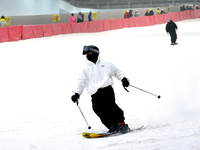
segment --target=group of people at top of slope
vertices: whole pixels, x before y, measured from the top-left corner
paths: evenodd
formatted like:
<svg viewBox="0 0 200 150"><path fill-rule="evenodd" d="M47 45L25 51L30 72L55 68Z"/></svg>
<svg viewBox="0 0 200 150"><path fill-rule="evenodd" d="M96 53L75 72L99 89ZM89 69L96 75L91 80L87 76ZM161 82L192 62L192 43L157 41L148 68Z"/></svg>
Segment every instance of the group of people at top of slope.
<svg viewBox="0 0 200 150"><path fill-rule="evenodd" d="M154 11L152 9L148 9L147 11L146 9L145 16L150 16L154 15ZM158 15L162 14L166 14L166 13L162 8L161 11L158 7L156 13Z"/></svg>
<svg viewBox="0 0 200 150"><path fill-rule="evenodd" d="M70 16L70 22L71 24L75 23L79 23L84 22L84 14L80 12L79 13L77 17L77 21L74 17L74 16L73 12ZM92 21L92 12L90 11L88 15L88 21Z"/></svg>
<svg viewBox="0 0 200 150"><path fill-rule="evenodd" d="M138 17L139 15L138 9L137 11L136 9L134 15L133 14L133 10L128 10L130 11L125 11L124 16L124 18L130 18L134 16L135 17Z"/></svg>
<svg viewBox="0 0 200 150"><path fill-rule="evenodd" d="M180 7L180 11L191 10L196 10L200 9L200 5L184 5Z"/></svg>

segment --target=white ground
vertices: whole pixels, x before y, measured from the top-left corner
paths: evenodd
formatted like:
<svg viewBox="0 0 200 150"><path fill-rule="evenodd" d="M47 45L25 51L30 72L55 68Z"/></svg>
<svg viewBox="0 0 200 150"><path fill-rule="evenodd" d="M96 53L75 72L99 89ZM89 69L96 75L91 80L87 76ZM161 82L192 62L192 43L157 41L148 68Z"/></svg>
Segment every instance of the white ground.
<svg viewBox="0 0 200 150"><path fill-rule="evenodd" d="M94 149L110 150L200 150L200 55L199 49L200 29L200 19L194 19L178 22L176 23L178 27L178 45L174 46L170 46L170 38L165 31L165 24L147 27L133 28L128 28L112 31L98 33L84 34L72 34L55 36L46 38L32 39L23 41L0 43L0 150L96 150ZM116 102L125 112L126 121L132 129L144 125L149 127L141 132L133 133L115 137L99 139L86 139L81 136L82 132L106 132L107 130L101 123L99 119L92 111L90 97L85 90L80 100L80 106L88 122L92 129L88 130L85 122L78 108L71 100L71 96L76 84L77 76L85 62L85 56L82 55L82 49L84 45L89 45L93 44L99 47L101 54L101 58L112 62L123 71L133 85L157 95L161 95L161 99L131 87L128 88L130 92L128 94L122 87L121 82L116 79L114 87L116 95Z"/></svg>

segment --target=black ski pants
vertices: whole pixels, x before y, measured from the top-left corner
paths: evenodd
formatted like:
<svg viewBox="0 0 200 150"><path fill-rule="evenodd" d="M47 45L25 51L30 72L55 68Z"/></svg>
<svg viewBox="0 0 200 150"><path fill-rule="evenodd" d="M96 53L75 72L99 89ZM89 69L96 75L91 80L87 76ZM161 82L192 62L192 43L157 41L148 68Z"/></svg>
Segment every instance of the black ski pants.
<svg viewBox="0 0 200 150"><path fill-rule="evenodd" d="M171 42L171 43L175 43L177 38L176 32L170 32Z"/></svg>
<svg viewBox="0 0 200 150"><path fill-rule="evenodd" d="M99 89L96 93L92 95L92 106L94 111L100 119L103 124L104 124L109 130L112 125L117 124L120 122L124 122L125 118L124 117L124 113L122 109L118 107L118 106L115 102L115 96L114 91L111 85L107 87L102 89Z"/></svg>

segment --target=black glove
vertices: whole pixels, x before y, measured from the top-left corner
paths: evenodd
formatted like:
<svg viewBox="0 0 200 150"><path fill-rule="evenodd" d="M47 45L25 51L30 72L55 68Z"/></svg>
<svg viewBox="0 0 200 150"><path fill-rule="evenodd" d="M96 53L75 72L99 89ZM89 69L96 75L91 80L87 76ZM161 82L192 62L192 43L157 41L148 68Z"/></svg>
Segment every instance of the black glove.
<svg viewBox="0 0 200 150"><path fill-rule="evenodd" d="M125 88L128 87L130 84L126 77L125 76L122 80L122 84L124 88L128 93L129 91Z"/></svg>
<svg viewBox="0 0 200 150"><path fill-rule="evenodd" d="M122 80L122 83L123 87L128 87L130 85L128 80L126 80L128 79L124 77Z"/></svg>
<svg viewBox="0 0 200 150"><path fill-rule="evenodd" d="M75 93L71 98L74 103L78 102L78 100L80 96L78 93Z"/></svg>

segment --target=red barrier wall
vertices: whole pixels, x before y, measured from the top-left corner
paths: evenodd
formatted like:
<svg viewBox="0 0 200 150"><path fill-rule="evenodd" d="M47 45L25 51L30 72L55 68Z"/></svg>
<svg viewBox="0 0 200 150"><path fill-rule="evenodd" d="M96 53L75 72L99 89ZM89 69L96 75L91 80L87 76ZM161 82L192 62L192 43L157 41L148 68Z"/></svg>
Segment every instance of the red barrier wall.
<svg viewBox="0 0 200 150"><path fill-rule="evenodd" d="M89 33L96 32L97 32L97 28L99 28L98 23L98 21L94 21L92 22L88 22L88 31Z"/></svg>
<svg viewBox="0 0 200 150"><path fill-rule="evenodd" d="M110 24L110 21L108 20L98 20L96 23L97 26L96 31L96 32L100 32L109 30L110 28L107 26L106 25ZM108 23L107 24L107 22L108 22ZM95 27L94 26L94 28L95 28Z"/></svg>
<svg viewBox="0 0 200 150"><path fill-rule="evenodd" d="M143 16L141 17L140 18L141 26L149 26L150 25L149 22L150 22L149 17Z"/></svg>
<svg viewBox="0 0 200 150"><path fill-rule="evenodd" d="M196 11L194 11L194 18L200 18L200 10Z"/></svg>
<svg viewBox="0 0 200 150"><path fill-rule="evenodd" d="M80 24L82 24L82 33L88 33L88 21L85 22Z"/></svg>
<svg viewBox="0 0 200 150"><path fill-rule="evenodd" d="M112 29L112 30L119 29L118 26L118 24L116 20L115 19L111 19L110 21L110 25Z"/></svg>
<svg viewBox="0 0 200 150"><path fill-rule="evenodd" d="M130 18L126 19L125 20L124 18L123 23L124 28L129 28L130 26Z"/></svg>
<svg viewBox="0 0 200 150"><path fill-rule="evenodd" d="M44 37L44 34L43 25L35 25L34 27L33 25L34 38L39 38Z"/></svg>
<svg viewBox="0 0 200 150"><path fill-rule="evenodd" d="M71 24L67 23L69 24L63 24L63 34L67 34L74 33L72 31Z"/></svg>
<svg viewBox="0 0 200 150"><path fill-rule="evenodd" d="M27 25L29 26L23 26L22 29L23 27L22 34L22 38L23 40L28 39L34 38L34 34L33 27L32 25Z"/></svg>
<svg viewBox="0 0 200 150"><path fill-rule="evenodd" d="M125 19L115 19L115 24L117 25L117 29L121 29L124 28L123 24L123 20ZM113 23L113 22L112 21L112 23Z"/></svg>
<svg viewBox="0 0 200 150"><path fill-rule="evenodd" d="M184 11L180 12L164 14L161 15L147 16L134 17L126 19L122 18L123 19L98 20L90 22L86 21L82 23L77 23L71 24L67 23L59 24L37 25L16 26L6 27L1 27L0 30L0 42L15 41L23 39L23 40L27 39L45 37L62 34L79 33L86 33L99 32L112 30L125 28L134 27L140 27L153 25L160 24L166 24L168 19L170 19L174 21L175 22L184 20L189 19L200 18L200 10L187 10L189 11Z"/></svg>
<svg viewBox="0 0 200 150"><path fill-rule="evenodd" d="M55 35L63 34L64 33L63 30L63 25L61 24L52 24L53 28L54 34Z"/></svg>
<svg viewBox="0 0 200 150"><path fill-rule="evenodd" d="M53 27L53 24L46 24L48 25L43 25L44 35L44 37L52 36L55 35Z"/></svg>
<svg viewBox="0 0 200 150"><path fill-rule="evenodd" d="M81 31L82 25L84 23L73 23L75 24L71 24L73 34L74 33L82 33L82 29Z"/></svg>
<svg viewBox="0 0 200 150"><path fill-rule="evenodd" d="M20 25L21 26L16 26L8 27L8 31L9 41L17 41L22 39L22 26Z"/></svg>
<svg viewBox="0 0 200 150"><path fill-rule="evenodd" d="M8 32L8 27L0 27L0 44L1 42L5 42L9 41Z"/></svg>

